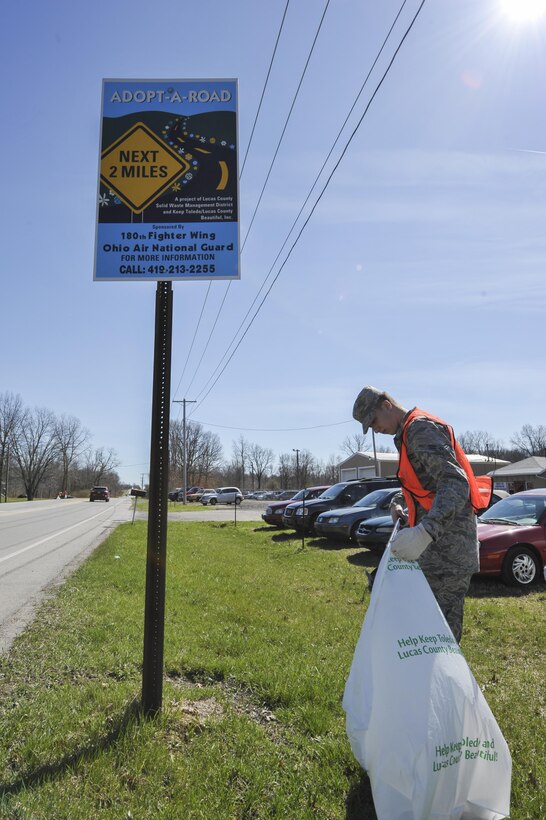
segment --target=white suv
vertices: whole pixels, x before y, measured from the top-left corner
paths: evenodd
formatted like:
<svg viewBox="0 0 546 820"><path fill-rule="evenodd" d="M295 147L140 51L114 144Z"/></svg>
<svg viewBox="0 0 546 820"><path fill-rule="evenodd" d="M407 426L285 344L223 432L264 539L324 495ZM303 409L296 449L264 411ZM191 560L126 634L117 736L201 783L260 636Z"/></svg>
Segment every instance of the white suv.
<svg viewBox="0 0 546 820"><path fill-rule="evenodd" d="M234 487L223 487L211 492L204 493L201 499L201 503L205 505L209 504L214 505L218 503L223 503L230 504L234 503L238 505L242 502L243 498L242 494L238 488Z"/></svg>

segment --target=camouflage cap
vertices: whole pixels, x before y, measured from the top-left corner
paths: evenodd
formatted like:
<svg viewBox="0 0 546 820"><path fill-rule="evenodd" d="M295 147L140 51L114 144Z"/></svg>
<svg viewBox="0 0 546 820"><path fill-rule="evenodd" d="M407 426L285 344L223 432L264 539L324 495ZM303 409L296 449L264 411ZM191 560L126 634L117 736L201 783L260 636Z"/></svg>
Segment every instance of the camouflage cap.
<svg viewBox="0 0 546 820"><path fill-rule="evenodd" d="M377 389L371 386L366 386L361 390L356 399L353 408L353 419L362 422L363 432L367 433L376 412L379 401L384 396L384 392Z"/></svg>

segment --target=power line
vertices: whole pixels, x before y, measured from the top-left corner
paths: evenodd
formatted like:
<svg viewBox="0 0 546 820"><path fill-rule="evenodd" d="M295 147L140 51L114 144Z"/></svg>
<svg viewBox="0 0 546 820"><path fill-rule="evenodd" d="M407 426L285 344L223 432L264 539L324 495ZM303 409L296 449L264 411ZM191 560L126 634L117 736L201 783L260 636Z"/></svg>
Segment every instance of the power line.
<svg viewBox="0 0 546 820"><path fill-rule="evenodd" d="M254 134L255 129L260 112L272 68L278 45L285 20L290 0L287 0L277 37L266 78L258 107L252 129L239 176L240 180L243 174L247 158Z"/></svg>
<svg viewBox="0 0 546 820"><path fill-rule="evenodd" d="M349 420L326 424L301 427L285 428L261 428L235 427L208 423L208 422L193 419L194 422L202 424L208 427L212 427L221 429L234 430L245 432L288 432L309 430L339 426L350 423L354 423L353 419Z"/></svg>
<svg viewBox="0 0 546 820"><path fill-rule="evenodd" d="M328 8L331 0L327 0L309 52L294 96L280 137L264 183L257 203L254 210L252 218L241 247L241 254L242 254L260 204L271 173L285 133L302 84L312 55ZM215 318L213 329L215 327L221 312L222 308L231 285L231 280L226 287L224 298ZM287 2L280 29L278 35L270 67L271 67L279 39L288 6ZM210 378L214 378L216 371L227 354L227 351L225 352ZM253 306L257 297L252 303L243 320L244 322ZM212 332L212 330L202 355L201 360L205 354ZM262 100L265 92L265 86L262 95ZM233 342L228 345L228 351ZM235 334L235 338L239 331L238 329ZM257 295L258 296L261 290L261 287ZM206 389L207 382L203 389ZM268 72L266 83L269 76ZM260 108L262 101L260 100ZM180 385L180 381L177 389Z"/></svg>
<svg viewBox="0 0 546 820"><path fill-rule="evenodd" d="M217 323L225 301L230 287L232 283L231 280L228 284L214 322L204 347L200 358L189 384L186 392L189 392L201 363L203 359L211 339L213 333Z"/></svg>
<svg viewBox="0 0 546 820"><path fill-rule="evenodd" d="M286 237L270 268L268 273L254 298L220 361L200 392L197 397L204 391L222 364L229 352L258 298L266 284L292 233L319 180L321 175L337 144L346 125L358 102L397 22L408 0L404 0L380 48L340 129L297 215L294 220ZM229 291L230 282L227 289Z"/></svg>
<svg viewBox="0 0 546 820"><path fill-rule="evenodd" d="M212 283L212 279L209 283L196 327L194 333L191 344L189 348L188 352L182 373L174 394L176 395L179 389L192 351L203 314L208 298Z"/></svg>
<svg viewBox="0 0 546 820"><path fill-rule="evenodd" d="M293 251L330 183L335 173L360 127L371 105L388 74L399 52L415 23L426 1L422 0L420 4L379 81L363 112L345 145L338 159L298 233L283 262L241 337L212 384L201 400L199 401L195 409L196 411L210 393L229 364L252 325ZM294 227L292 226L289 236ZM202 391L197 398L201 395Z"/></svg>
<svg viewBox="0 0 546 820"><path fill-rule="evenodd" d="M243 173L259 115L271 72L277 49L280 39L290 1L291 0L287 0L275 44L269 67L256 114L239 177L240 180ZM188 387L188 392L190 388L208 347L213 332L218 320L231 285L231 280L227 286L223 299L214 321L213 326L203 350L201 357L198 363ZM189 357L189 353L182 374L175 393L179 389ZM205 305L208 295L208 290L205 299Z"/></svg>
<svg viewBox="0 0 546 820"><path fill-rule="evenodd" d="M241 252L243 251L259 207L275 162L295 104L313 52L330 2L330 0L327 1L321 18L310 50L302 73L279 140L276 148L264 183L256 205L247 231L241 247Z"/></svg>

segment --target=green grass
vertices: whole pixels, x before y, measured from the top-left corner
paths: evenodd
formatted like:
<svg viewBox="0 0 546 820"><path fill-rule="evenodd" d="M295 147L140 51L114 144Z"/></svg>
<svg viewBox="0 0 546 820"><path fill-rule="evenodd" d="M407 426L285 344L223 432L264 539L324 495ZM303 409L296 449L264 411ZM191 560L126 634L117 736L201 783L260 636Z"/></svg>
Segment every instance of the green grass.
<svg viewBox="0 0 546 820"><path fill-rule="evenodd" d="M9 656L0 659L0 818L203 818L375 818L368 780L353 758L346 738L341 697L368 599L363 570L378 563L370 553L350 548L323 548L314 540L302 552L299 539L252 523L170 523L169 529L165 647L164 711L153 720L141 719L138 708L141 680L146 523L121 525L84 565L40 611L32 627L17 640ZM463 650L511 748L513 764L512 820L546 818L546 777L544 585L524 594L493 582L475 582L467 602Z"/></svg>

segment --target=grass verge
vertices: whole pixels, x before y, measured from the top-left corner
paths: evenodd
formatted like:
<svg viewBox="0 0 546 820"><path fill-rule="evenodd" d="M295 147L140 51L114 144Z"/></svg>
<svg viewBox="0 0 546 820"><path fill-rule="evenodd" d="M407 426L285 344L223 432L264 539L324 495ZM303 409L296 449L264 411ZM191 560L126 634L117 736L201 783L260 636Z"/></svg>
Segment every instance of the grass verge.
<svg viewBox="0 0 546 820"><path fill-rule="evenodd" d="M146 523L121 525L41 611L30 629L17 640L9 656L0 659L0 817L5 818L251 818L375 818L368 780L353 758L345 735L341 696L369 596L363 570L378 563L370 553L352 548L324 548L322 541L311 541L303 552L298 538L251 523L170 523L168 548L164 710L154 721L139 718L141 672ZM490 581L473 583L467 603L463 650L510 746L514 762L512 820L546 818L546 778L544 585L524 594Z"/></svg>

